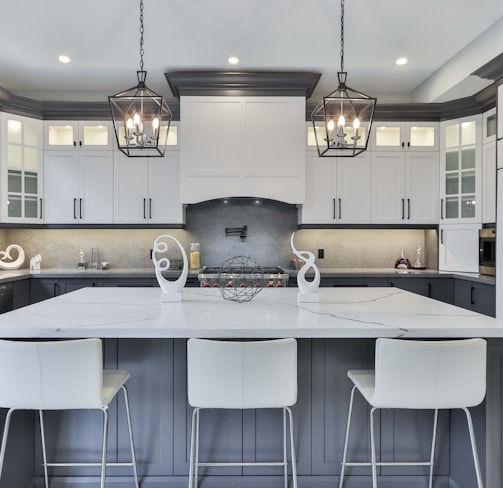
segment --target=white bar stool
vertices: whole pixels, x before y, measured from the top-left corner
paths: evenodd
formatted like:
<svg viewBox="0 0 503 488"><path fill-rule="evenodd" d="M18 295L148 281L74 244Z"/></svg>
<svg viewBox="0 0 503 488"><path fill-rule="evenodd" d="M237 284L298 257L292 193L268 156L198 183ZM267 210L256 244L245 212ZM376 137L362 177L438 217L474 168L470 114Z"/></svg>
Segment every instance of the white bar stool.
<svg viewBox="0 0 503 488"><path fill-rule="evenodd" d="M35 342L0 340L0 407L8 408L3 434L0 452L0 476L2 472L11 417L14 410L38 410L39 414L45 484L49 488L48 466L101 466L100 488L105 488L106 466L132 466L135 486L139 488L127 390L124 384L130 376L129 372L121 370L104 371L102 361L102 345L100 339L83 339L79 340ZM100 409L103 413L103 431L101 463L48 463L46 456L43 410L72 410L74 409ZM123 393L129 434L131 454L131 462L119 463L107 462L108 407L120 389Z"/></svg>
<svg viewBox="0 0 503 488"><path fill-rule="evenodd" d="M345 466L371 466L373 488L377 488L377 466L414 466L421 465L430 467L429 480L429 487L432 488L438 409L462 409L466 415L478 488L483 488L482 480L471 415L468 409L481 403L485 397L486 387L486 341L482 339L450 340L444 341L424 341L389 339L380 338L376 340L375 355L375 370L350 370L347 375L354 384L350 398L339 487L343 488ZM433 435L429 462L377 462L376 457L374 433L374 411L384 408L415 409L434 409ZM350 462L346 460L354 396L356 388L371 406L370 415L371 462Z"/></svg>
<svg viewBox="0 0 503 488"><path fill-rule="evenodd" d="M283 466L285 488L288 484L287 435L287 416L289 425L290 437L291 465L293 488L297 488L296 464L291 406L297 402L297 345L295 339L286 339L246 342L220 341L200 339L189 339L187 352L188 402L193 407L189 477L189 488L198 484L198 467L203 466ZM283 410L283 460L278 462L228 463L199 461L199 425L201 409L215 409L252 409L279 408Z"/></svg>

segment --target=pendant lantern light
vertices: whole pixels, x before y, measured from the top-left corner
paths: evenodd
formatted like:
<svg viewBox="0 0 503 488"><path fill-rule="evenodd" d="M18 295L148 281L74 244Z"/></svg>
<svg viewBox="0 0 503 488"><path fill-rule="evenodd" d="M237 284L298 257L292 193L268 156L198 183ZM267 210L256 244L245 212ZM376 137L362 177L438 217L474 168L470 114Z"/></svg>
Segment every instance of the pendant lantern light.
<svg viewBox="0 0 503 488"><path fill-rule="evenodd" d="M344 70L344 0L341 0L341 34L340 57L340 70L338 74L338 87L318 103L311 116L319 157L353 157L363 152L367 149L374 112L377 99L364 94L346 85L347 74Z"/></svg>
<svg viewBox="0 0 503 488"><path fill-rule="evenodd" d="M143 0L140 0L140 69L137 73L138 85L108 97L113 121L114 129L119 150L129 157L164 157L172 114L164 98L146 86L145 82L147 73L143 67L144 44L143 37L144 32L143 17Z"/></svg>

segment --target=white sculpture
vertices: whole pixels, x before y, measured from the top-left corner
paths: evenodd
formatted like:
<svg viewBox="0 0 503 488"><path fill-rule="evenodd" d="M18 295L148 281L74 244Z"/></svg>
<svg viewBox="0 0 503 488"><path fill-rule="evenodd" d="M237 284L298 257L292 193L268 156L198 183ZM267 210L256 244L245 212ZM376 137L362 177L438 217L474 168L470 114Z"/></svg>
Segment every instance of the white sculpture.
<svg viewBox="0 0 503 488"><path fill-rule="evenodd" d="M293 252L299 259L305 263L299 270L297 276L297 284L299 289L298 298L298 302L319 302L319 295L318 290L320 282L320 272L315 263L315 257L313 253L309 251L298 251L294 245L294 237L295 233L292 233L291 240L291 247ZM306 280L305 276L310 267L314 272L314 279L311 281Z"/></svg>
<svg viewBox="0 0 503 488"><path fill-rule="evenodd" d="M30 270L36 270L34 271L40 270L41 263L42 257L41 259L41 255L37 255L30 259Z"/></svg>
<svg viewBox="0 0 503 488"><path fill-rule="evenodd" d="M179 241L175 237L168 235L160 235L155 240L152 255L152 259L155 265L156 277L162 290L161 301L166 302L182 302L182 290L185 285L188 273L188 260L184 249ZM183 260L183 265L182 272L179 278L174 281L169 281L161 274L170 268L170 260L166 257L162 257L161 259L157 259L156 253L161 252L166 252L168 249L168 244L162 240L165 239L171 239L177 244L181 252Z"/></svg>
<svg viewBox="0 0 503 488"><path fill-rule="evenodd" d="M25 254L23 249L19 245L13 244L7 247L5 251L0 251L0 269L4 269L8 270L19 269L25 261ZM18 254L17 259L13 260L10 251L13 249L17 250ZM3 259L8 259L10 262L4 262Z"/></svg>

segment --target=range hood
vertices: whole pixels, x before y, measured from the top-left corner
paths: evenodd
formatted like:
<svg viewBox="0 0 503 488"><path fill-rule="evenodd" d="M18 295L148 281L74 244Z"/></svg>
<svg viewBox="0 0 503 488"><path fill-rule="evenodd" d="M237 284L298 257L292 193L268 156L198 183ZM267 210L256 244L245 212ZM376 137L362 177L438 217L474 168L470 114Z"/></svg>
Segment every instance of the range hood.
<svg viewBox="0 0 503 488"><path fill-rule="evenodd" d="M181 200L185 205L207 200L232 197L254 197L281 201L293 204L302 204L305 199L305 183L306 97L310 96L321 74L309 72L246 72L188 71L165 73L174 94L180 97L180 148Z"/></svg>

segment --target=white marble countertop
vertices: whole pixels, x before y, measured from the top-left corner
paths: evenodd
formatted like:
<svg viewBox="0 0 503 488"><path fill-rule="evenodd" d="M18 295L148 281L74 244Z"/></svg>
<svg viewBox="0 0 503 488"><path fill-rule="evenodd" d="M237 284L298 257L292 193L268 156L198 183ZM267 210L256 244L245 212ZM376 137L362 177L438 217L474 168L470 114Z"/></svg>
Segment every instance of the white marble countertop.
<svg viewBox="0 0 503 488"><path fill-rule="evenodd" d="M270 338L274 337L329 338L421 337L425 338L448 337L503 337L503 322L496 319L395 288L320 288L320 303L297 303L298 288L264 289L250 302L239 303L223 299L218 289L184 288L182 303L161 303L159 288L112 288L86 288L0 315L0 338L64 338L87 337L118 338L181 338L196 337L219 338Z"/></svg>

